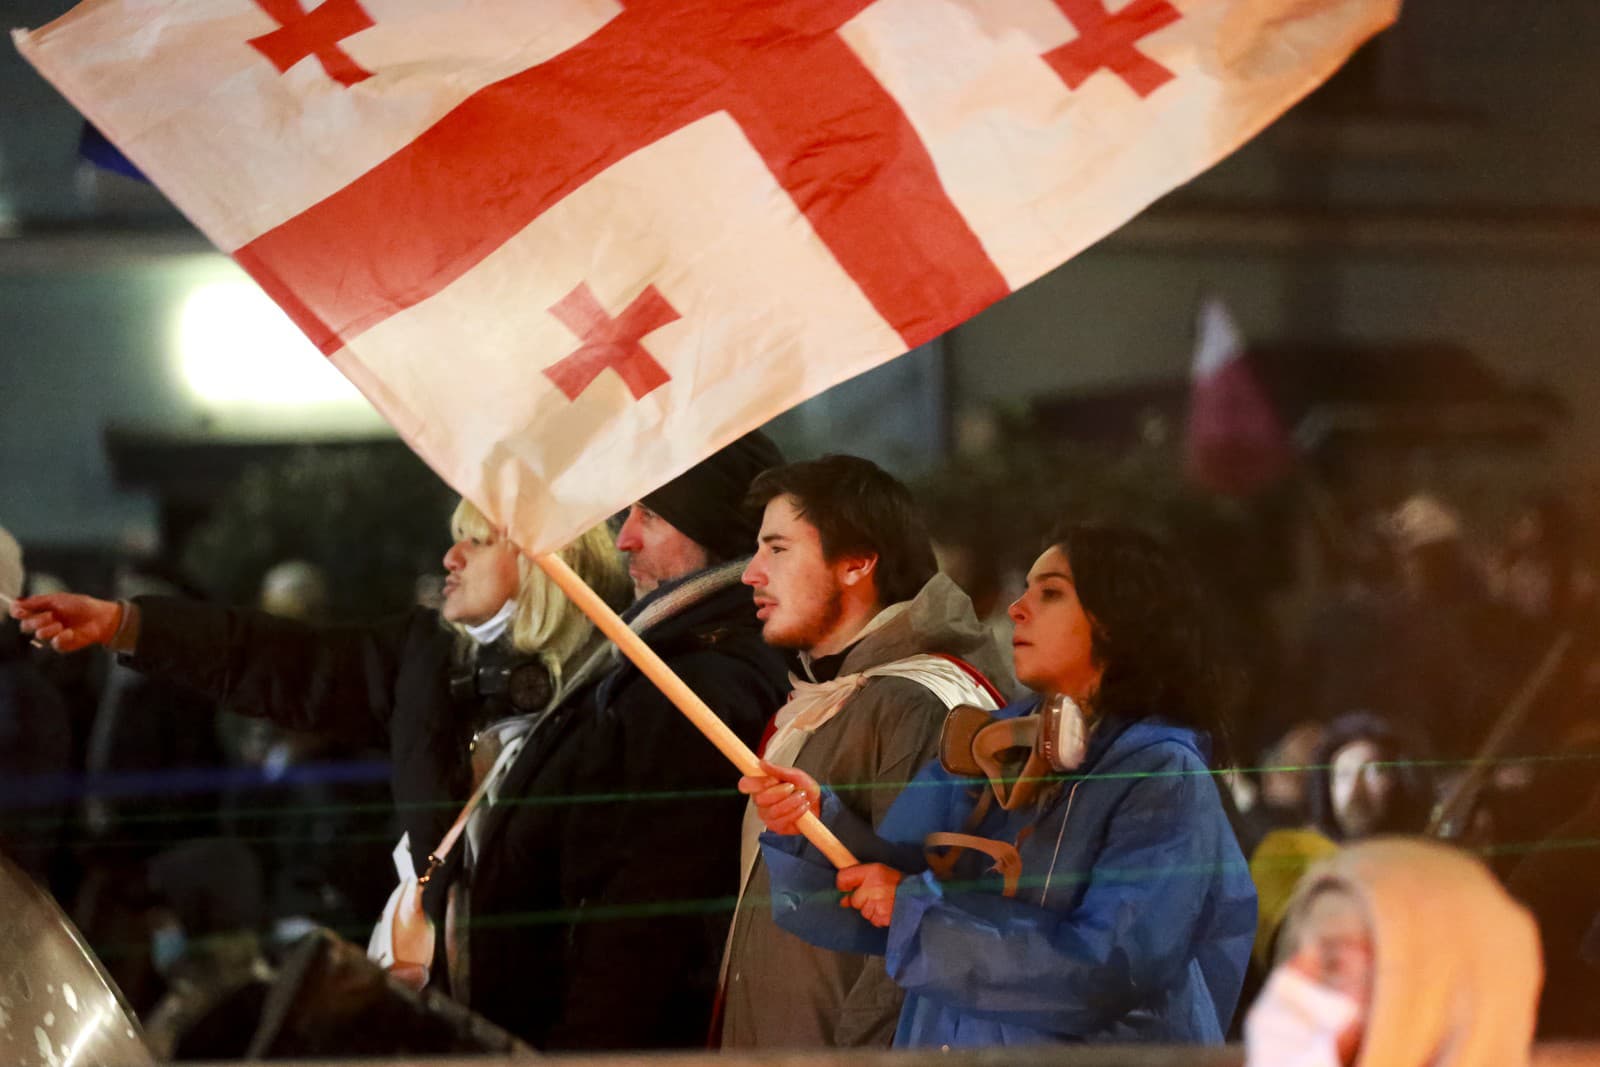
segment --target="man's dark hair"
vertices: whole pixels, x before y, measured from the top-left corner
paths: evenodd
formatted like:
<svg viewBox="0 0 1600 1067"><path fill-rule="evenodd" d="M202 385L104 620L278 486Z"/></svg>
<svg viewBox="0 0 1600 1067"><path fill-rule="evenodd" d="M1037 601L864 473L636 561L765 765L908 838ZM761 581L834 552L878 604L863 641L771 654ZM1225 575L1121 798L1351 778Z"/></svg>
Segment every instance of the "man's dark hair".
<svg viewBox="0 0 1600 1067"><path fill-rule="evenodd" d="M765 470L753 480L745 505L757 512L779 496L791 497L800 515L818 529L823 556L830 562L845 554L876 554L875 584L883 606L911 599L938 571L928 529L908 487L866 458L837 454Z"/></svg>
<svg viewBox="0 0 1600 1067"><path fill-rule="evenodd" d="M1208 734L1212 745L1212 766L1226 765L1230 758L1230 720L1242 688L1242 676L1235 664L1215 599L1206 597L1196 576L1177 553L1151 535L1132 527L1078 522L1060 527L1050 542L1065 553L1079 601L1091 624L1091 655L1103 673L1093 701L1097 712L1129 719L1157 716Z"/></svg>

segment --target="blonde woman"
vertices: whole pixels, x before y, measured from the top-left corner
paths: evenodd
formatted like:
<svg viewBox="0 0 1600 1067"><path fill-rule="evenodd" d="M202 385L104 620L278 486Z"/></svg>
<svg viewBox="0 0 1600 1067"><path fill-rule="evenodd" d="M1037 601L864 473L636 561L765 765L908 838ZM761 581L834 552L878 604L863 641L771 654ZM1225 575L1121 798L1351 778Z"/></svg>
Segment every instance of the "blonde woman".
<svg viewBox="0 0 1600 1067"><path fill-rule="evenodd" d="M610 647L590 622L531 559L504 538L476 506L463 498L450 521L454 543L443 559L446 572L441 618L459 636L455 652L460 663L453 680L458 693L469 686L483 696L492 697L479 717L544 710L584 681L599 664L596 654ZM560 556L610 604L620 610L632 597L623 560L607 527L596 526L562 549Z"/></svg>
<svg viewBox="0 0 1600 1067"><path fill-rule="evenodd" d="M189 685L230 711L386 750L402 836L395 858L403 880L420 876L466 803L494 767L495 757L605 664L607 643L552 582L470 503L463 499L451 520L454 543L445 555L444 601L438 612L421 608L396 618L365 625L313 625L256 611L161 597L111 601L70 593L26 598L12 609L26 632L61 653L103 644L137 670ZM618 609L631 598L628 574L608 528L598 525L558 553L587 583ZM448 877L431 878L422 902L437 920L468 903L459 893L446 901L447 888L469 847L453 849ZM415 978L440 984L453 951L443 957ZM467 985L464 960L454 986Z"/></svg>
<svg viewBox="0 0 1600 1067"><path fill-rule="evenodd" d="M430 937L426 923L391 924L394 960L428 960L428 982L540 1049L703 1047L732 906L744 806L735 770L631 662L599 646L584 624L478 513L465 507L456 515L443 606L388 628L308 631L254 615L167 602L146 604L114 644L132 650L134 665L190 679L222 697L292 724L333 722L390 738L395 792L412 849L403 873L415 880L468 794L466 741L477 733L476 761L489 801L476 807L448 861L429 878L419 906L440 936ZM623 615L629 626L746 743L754 746L789 689L784 656L765 643L754 603L741 578L756 543L760 515L742 506L756 474L784 462L781 452L762 433L737 439L631 505L612 546L606 533L593 530L562 553L590 585L619 600L626 580L638 597ZM89 613L85 599L38 598L22 604L23 630L64 650L111 639L125 613L112 603ZM616 548L627 555L626 579L615 559Z"/></svg>

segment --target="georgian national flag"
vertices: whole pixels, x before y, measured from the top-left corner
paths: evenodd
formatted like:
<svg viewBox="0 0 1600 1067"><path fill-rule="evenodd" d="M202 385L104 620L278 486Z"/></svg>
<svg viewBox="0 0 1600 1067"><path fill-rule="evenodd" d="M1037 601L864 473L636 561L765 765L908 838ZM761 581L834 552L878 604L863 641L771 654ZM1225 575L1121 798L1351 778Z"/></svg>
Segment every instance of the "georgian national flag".
<svg viewBox="0 0 1600 1067"><path fill-rule="evenodd" d="M1064 261L1242 143L1330 74L1353 49L1396 17L1395 0L91 0L41 30L15 34L20 51L217 245L235 258L447 481L509 527L526 550L548 550L797 402L937 336Z"/></svg>

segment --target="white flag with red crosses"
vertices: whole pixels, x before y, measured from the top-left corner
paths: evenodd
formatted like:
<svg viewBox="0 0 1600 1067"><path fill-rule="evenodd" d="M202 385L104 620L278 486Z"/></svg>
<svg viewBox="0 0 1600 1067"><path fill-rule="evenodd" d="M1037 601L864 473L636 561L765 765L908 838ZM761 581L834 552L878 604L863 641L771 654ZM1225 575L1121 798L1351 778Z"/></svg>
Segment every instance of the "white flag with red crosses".
<svg viewBox="0 0 1600 1067"><path fill-rule="evenodd" d="M436 0L89 0L43 29L16 34L20 50L212 240L246 269L449 483L505 523L528 551L551 549L787 407L934 337L1069 258L1244 142L1317 84L1397 14L1398 0Z"/></svg>

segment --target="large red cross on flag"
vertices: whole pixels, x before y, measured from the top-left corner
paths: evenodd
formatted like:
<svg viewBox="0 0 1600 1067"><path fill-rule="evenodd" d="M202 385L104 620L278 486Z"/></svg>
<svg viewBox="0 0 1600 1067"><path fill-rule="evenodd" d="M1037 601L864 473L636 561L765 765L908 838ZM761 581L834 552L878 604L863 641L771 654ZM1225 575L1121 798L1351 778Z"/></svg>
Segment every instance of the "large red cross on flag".
<svg viewBox="0 0 1600 1067"><path fill-rule="evenodd" d="M21 51L220 247L235 257L449 483L505 522L528 551L549 549L791 405L932 338L1063 262L1241 144L1321 81L1397 13L1398 0L540 0L88 0L50 26L16 36Z"/></svg>

